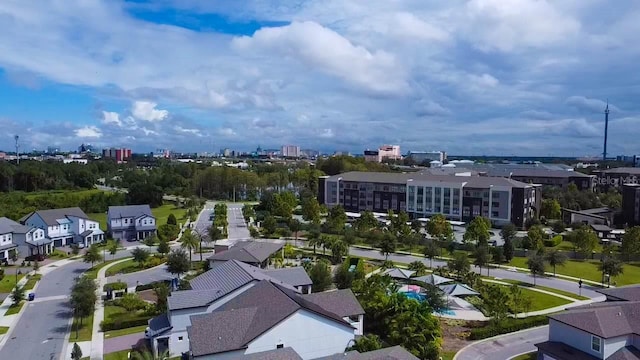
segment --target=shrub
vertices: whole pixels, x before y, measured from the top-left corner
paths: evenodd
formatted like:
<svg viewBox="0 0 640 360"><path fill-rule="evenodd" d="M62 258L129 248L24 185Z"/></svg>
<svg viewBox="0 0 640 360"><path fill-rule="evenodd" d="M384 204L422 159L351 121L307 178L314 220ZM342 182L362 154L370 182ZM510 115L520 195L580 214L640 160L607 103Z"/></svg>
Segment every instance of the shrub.
<svg viewBox="0 0 640 360"><path fill-rule="evenodd" d="M138 292L146 290L154 289L156 287L162 284L170 285L171 283L171 281L167 280L161 280L163 281L158 281L147 284L141 285L136 286L135 291Z"/></svg>
<svg viewBox="0 0 640 360"><path fill-rule="evenodd" d="M521 319L508 319L500 324L490 325L480 328L471 329L469 339L472 340L478 340L493 337L499 335L548 324L548 317L545 315L540 315L538 316L534 316Z"/></svg>
<svg viewBox="0 0 640 360"><path fill-rule="evenodd" d="M134 327L138 326L147 325L150 318L150 316L146 315L137 315L135 316L128 316L120 318L106 320L101 323L101 328L103 332L107 331L116 330Z"/></svg>
<svg viewBox="0 0 640 360"><path fill-rule="evenodd" d="M145 266L147 268L158 266L166 262L166 259L161 257L155 257L155 256L150 258L146 261Z"/></svg>
<svg viewBox="0 0 640 360"><path fill-rule="evenodd" d="M544 246L547 247L555 247L559 245L563 240L563 236L561 235L557 235L552 238L553 239L548 239L544 240Z"/></svg>
<svg viewBox="0 0 640 360"><path fill-rule="evenodd" d="M114 290L123 290L127 289L128 285L124 282L119 281L117 282L108 283L103 286L103 290L105 291Z"/></svg>

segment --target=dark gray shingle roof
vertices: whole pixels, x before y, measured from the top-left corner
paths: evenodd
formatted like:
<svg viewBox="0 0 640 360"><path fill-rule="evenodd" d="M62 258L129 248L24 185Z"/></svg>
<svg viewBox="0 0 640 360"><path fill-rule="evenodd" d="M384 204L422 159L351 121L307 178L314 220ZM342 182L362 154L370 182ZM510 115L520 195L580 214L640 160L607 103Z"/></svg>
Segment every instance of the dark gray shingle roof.
<svg viewBox="0 0 640 360"><path fill-rule="evenodd" d="M556 357L560 359L583 360L597 360L598 358L575 348L564 343L558 342L547 341L542 343L534 344L542 353L550 355Z"/></svg>
<svg viewBox="0 0 640 360"><path fill-rule="evenodd" d="M609 297L614 298L625 301L640 301L640 285L631 285L622 287L603 289L596 289L594 290Z"/></svg>
<svg viewBox="0 0 640 360"><path fill-rule="evenodd" d="M283 268L279 269L263 270L263 273L276 279L293 286L299 286L312 285L312 281L303 267L292 267L290 268Z"/></svg>
<svg viewBox="0 0 640 360"><path fill-rule="evenodd" d="M283 244L277 243L250 241L245 241L237 243L228 250L215 254L208 259L218 261L236 260L248 263L260 263L268 259L272 255L278 251L283 247Z"/></svg>
<svg viewBox="0 0 640 360"><path fill-rule="evenodd" d="M191 320L192 326L188 328L191 349L194 356L199 356L241 349L246 347L250 342L300 309L304 309L326 318L347 327L352 327L337 315L327 311L304 299L293 290L276 285L268 281L261 281L254 286L223 305L212 313L192 316Z"/></svg>
<svg viewBox="0 0 640 360"><path fill-rule="evenodd" d="M553 319L589 333L596 335L603 338L609 338L632 334L640 334L640 302L629 302L621 301L581 307L579 309L571 310L562 313L550 315L549 318Z"/></svg>
<svg viewBox="0 0 640 360"><path fill-rule="evenodd" d="M171 328L171 327L167 314L163 314L149 320L149 329L152 334L156 335L165 331Z"/></svg>
<svg viewBox="0 0 640 360"><path fill-rule="evenodd" d="M65 219L68 217L76 217L84 219L89 219L87 215L78 207L71 208L54 209L46 210L40 210L26 216L21 219L21 221L24 221L34 214L39 215L48 226L54 226L60 224L56 221L59 219Z"/></svg>
<svg viewBox="0 0 640 360"><path fill-rule="evenodd" d="M345 353L341 353L317 359L315 360L417 360L419 359L401 346L395 346L367 352L361 353L356 351L352 351Z"/></svg>
<svg viewBox="0 0 640 360"><path fill-rule="evenodd" d="M302 295L303 298L325 309L342 317L361 315L365 313L363 309L353 293L350 289L343 289L341 290L331 291Z"/></svg>
<svg viewBox="0 0 640 360"><path fill-rule="evenodd" d="M28 232L31 228L20 224L12 220L5 217L0 217L0 234L15 233L24 233Z"/></svg>
<svg viewBox="0 0 640 360"><path fill-rule="evenodd" d="M303 360L291 347L286 347L284 348L261 352L243 355L236 359L243 360Z"/></svg>
<svg viewBox="0 0 640 360"><path fill-rule="evenodd" d="M131 218L137 218L144 215L151 217L154 217L149 205L129 205L125 206L110 206L108 209L108 219Z"/></svg>

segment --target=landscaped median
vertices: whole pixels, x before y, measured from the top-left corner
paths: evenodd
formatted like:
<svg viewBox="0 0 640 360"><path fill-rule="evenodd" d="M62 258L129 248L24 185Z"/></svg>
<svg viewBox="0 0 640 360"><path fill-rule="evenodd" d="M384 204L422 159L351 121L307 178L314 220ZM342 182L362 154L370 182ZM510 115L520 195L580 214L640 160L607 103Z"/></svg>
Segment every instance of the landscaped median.
<svg viewBox="0 0 640 360"><path fill-rule="evenodd" d="M148 269L161 265L166 262L166 257L156 254L155 254L143 260L130 259L126 261L118 263L108 268L105 275L107 277L113 276L119 274L124 274L131 273Z"/></svg>

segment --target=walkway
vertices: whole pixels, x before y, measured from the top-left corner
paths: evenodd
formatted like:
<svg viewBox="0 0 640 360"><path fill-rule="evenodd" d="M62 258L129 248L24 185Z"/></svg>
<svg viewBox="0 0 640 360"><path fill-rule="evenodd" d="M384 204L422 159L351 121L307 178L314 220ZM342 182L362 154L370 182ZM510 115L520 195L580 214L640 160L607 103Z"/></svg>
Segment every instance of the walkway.
<svg viewBox="0 0 640 360"><path fill-rule="evenodd" d="M453 360L483 360L508 359L521 354L538 350L534 345L548 340L548 326L541 327L537 327L478 341L466 346L462 349L454 356Z"/></svg>

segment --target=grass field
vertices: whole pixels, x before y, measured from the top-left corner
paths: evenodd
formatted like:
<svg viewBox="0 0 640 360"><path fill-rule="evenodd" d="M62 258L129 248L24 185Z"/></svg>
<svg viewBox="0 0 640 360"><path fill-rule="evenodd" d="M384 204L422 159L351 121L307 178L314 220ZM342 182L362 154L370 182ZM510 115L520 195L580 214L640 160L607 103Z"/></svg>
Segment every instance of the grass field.
<svg viewBox="0 0 640 360"><path fill-rule="evenodd" d="M68 194L72 194L79 197L86 197L98 193L102 192L102 190L94 189L90 189L88 190L55 190L47 191L31 192L25 195L25 199L31 200L43 196L51 196Z"/></svg>
<svg viewBox="0 0 640 360"><path fill-rule="evenodd" d="M445 360L452 360L457 352L442 352L438 355L440 355L440 359Z"/></svg>
<svg viewBox="0 0 640 360"><path fill-rule="evenodd" d="M166 204L154 209L153 207L152 212L156 219L156 224L161 225L165 224L170 214L173 213L179 223L183 223L186 219L185 220L186 213L186 209L178 208L174 205L170 204ZM100 223L100 227L103 231L107 230L107 213L91 213L87 214L90 218Z"/></svg>
<svg viewBox="0 0 640 360"><path fill-rule="evenodd" d="M5 316L13 315L18 313L24 305L26 302L27 301L23 301L18 305L17 306L12 304L9 308L5 314Z"/></svg>
<svg viewBox="0 0 640 360"><path fill-rule="evenodd" d="M522 288L523 295L529 297L532 301L532 305L529 311L536 311L540 310L547 309L571 303L571 301L562 298L547 294L531 290L526 288Z"/></svg>
<svg viewBox="0 0 640 360"><path fill-rule="evenodd" d="M130 350L122 350L124 351L112 352L114 353L104 354L103 360L127 360L129 359L128 355L129 355Z"/></svg>
<svg viewBox="0 0 640 360"><path fill-rule="evenodd" d="M558 274L570 276L598 282L602 281L602 274L598 269L599 260L586 260L582 261L574 260L568 260L564 266L558 266L556 270ZM623 274L611 279L612 286L615 282L617 286L640 283L640 264L636 263L625 263L623 266ZM512 259L509 265L518 267L527 268L526 262L527 258L521 257L517 257ZM552 272L553 270L551 266L546 266L546 272Z"/></svg>
<svg viewBox="0 0 640 360"><path fill-rule="evenodd" d="M495 279L498 281L505 282L518 285L529 288L533 288L548 291L557 294L565 296L570 297L577 300L588 300L589 298L584 296L580 296L580 295L565 291L547 287L543 286L536 285L535 287L531 284L515 280L503 279Z"/></svg>
<svg viewBox="0 0 640 360"><path fill-rule="evenodd" d="M0 293L8 293L12 291L12 290L15 286L16 282L16 278L14 274L8 274L1 280L0 281ZM18 274L18 282L24 275L25 274L20 274L19 276Z"/></svg>
<svg viewBox="0 0 640 360"><path fill-rule="evenodd" d="M74 317L71 329L69 340L71 342L90 341L92 338L93 314L88 317L83 319L81 326L79 323L79 319L76 317ZM78 328L78 335L76 338L76 328Z"/></svg>
<svg viewBox="0 0 640 360"><path fill-rule="evenodd" d="M0 335L6 334L8 332L9 328L10 327L0 326Z"/></svg>
<svg viewBox="0 0 640 360"><path fill-rule="evenodd" d="M146 329L148 325L143 325L141 326L133 327L129 328L116 330L108 331L104 333L105 338L113 338L121 336L139 333L143 333Z"/></svg>
<svg viewBox="0 0 640 360"><path fill-rule="evenodd" d="M152 264L148 262L141 267L138 262L137 262L132 259L117 264L113 266L106 270L106 277L113 276L119 274L125 274L139 271L147 269L161 264ZM150 257L151 260L154 257ZM166 261L166 257L163 261Z"/></svg>

